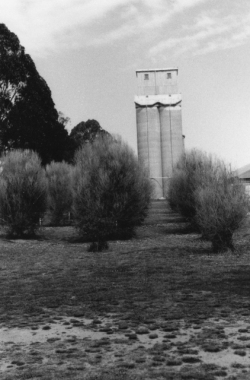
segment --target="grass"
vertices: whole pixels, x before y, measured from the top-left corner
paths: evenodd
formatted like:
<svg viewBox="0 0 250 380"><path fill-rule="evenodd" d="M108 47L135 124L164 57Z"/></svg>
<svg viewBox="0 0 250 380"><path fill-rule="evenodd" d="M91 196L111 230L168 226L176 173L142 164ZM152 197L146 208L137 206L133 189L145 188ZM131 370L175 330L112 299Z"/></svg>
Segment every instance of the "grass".
<svg viewBox="0 0 250 380"><path fill-rule="evenodd" d="M87 253L88 243L78 243L72 227L43 228L36 240L7 240L3 234L0 243L0 322L2 326L19 328L48 324L56 315L74 317L82 315L94 319L114 314L131 328L161 321L169 324L183 320L188 325L195 323L202 323L209 318L240 318L250 316L250 262L249 253L250 243L247 225L236 237L237 252L213 255L209 243L201 240L199 236L188 230L184 221L169 211L157 225L157 215L153 215L137 232L137 237L127 241L114 241L110 243L110 250L100 253ZM122 365L117 362L102 364L92 357L86 362L82 347L79 341L76 346L78 351L69 353L66 360L64 354L55 354L55 348L51 346L37 347L43 360L31 361L30 356L25 356L25 365L23 369L15 367L4 373L4 379L77 379L100 380L161 378L170 379L182 379L182 371L170 369L163 371L158 361L149 362L148 352L145 365L143 359L141 366L131 364L131 360ZM203 371L205 375L197 378L212 379L212 372ZM18 354L9 352L8 356L18 358ZM178 360L171 357L170 361Z"/></svg>

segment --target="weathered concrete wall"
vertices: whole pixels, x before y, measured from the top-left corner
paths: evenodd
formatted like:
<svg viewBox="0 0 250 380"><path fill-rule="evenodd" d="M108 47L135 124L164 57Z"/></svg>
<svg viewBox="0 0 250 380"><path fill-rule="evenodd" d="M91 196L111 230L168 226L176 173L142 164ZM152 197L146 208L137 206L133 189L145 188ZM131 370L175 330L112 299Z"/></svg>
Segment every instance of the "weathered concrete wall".
<svg viewBox="0 0 250 380"><path fill-rule="evenodd" d="M155 192L154 197L159 198L163 196L162 173L161 143L161 130L160 126L159 113L157 107L147 108L148 107L136 108L137 126L138 156L140 161L143 162L148 171L149 178L154 182L154 186Z"/></svg>
<svg viewBox="0 0 250 380"><path fill-rule="evenodd" d="M141 160L148 169L149 177L154 182L155 191L154 198L166 197L169 180L172 175L173 168L183 152L184 148L182 130L181 100L181 95L177 93L177 81L178 69L163 69L161 70L145 70L137 71L138 89L138 94L135 98L136 109L137 131L138 155L140 162Z"/></svg>
<svg viewBox="0 0 250 380"><path fill-rule="evenodd" d="M138 87L137 92L138 95L155 95L174 94L178 94L177 81L178 73L178 69L172 68L167 69L149 70L139 70L136 72L137 78L137 83Z"/></svg>
<svg viewBox="0 0 250 380"><path fill-rule="evenodd" d="M182 124L181 107L178 105L174 107L170 106L163 106L159 108L160 113L161 133L162 138L161 142L162 150L162 166L163 188L163 196L166 197L168 188L169 179L172 175L173 169L182 154L184 150L183 147Z"/></svg>

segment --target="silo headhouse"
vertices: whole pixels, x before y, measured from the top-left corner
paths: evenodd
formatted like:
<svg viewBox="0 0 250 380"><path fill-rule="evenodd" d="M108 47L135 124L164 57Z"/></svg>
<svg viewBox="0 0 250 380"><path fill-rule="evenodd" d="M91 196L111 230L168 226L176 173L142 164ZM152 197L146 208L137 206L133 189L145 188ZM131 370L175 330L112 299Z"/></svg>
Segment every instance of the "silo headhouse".
<svg viewBox="0 0 250 380"><path fill-rule="evenodd" d="M171 178L174 166L184 151L184 143L182 131L182 115L181 111L182 99L181 95L178 91L178 68L170 68L166 69L136 70L137 84L137 95L135 96L137 135L138 155L139 161L143 162L148 170L149 178L154 182L154 198L161 198L166 196L169 179Z"/></svg>

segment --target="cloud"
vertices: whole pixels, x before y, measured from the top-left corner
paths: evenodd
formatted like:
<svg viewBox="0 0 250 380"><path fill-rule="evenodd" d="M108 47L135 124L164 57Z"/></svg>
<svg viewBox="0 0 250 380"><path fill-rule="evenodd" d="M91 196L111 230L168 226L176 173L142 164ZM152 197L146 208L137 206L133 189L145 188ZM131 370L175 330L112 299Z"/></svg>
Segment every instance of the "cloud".
<svg viewBox="0 0 250 380"><path fill-rule="evenodd" d="M7 0L9 1L1 0L0 8L1 22L5 23L10 30L15 32L19 37L23 45L29 50L35 53L42 53L42 50L50 50L57 49L65 45L64 38L69 42L70 38L74 45L74 39L78 34L78 28L88 28L92 23L105 18L108 13L115 10L121 6L131 3L136 0Z"/></svg>
<svg viewBox="0 0 250 380"><path fill-rule="evenodd" d="M177 1L173 1L173 7L175 12L179 12L195 6L200 4L206 1L207 0L175 0Z"/></svg>
<svg viewBox="0 0 250 380"><path fill-rule="evenodd" d="M166 52L171 50L174 55L178 56L187 52L190 52L195 55L206 54L218 50L223 50L233 48L244 44L249 40L250 34L250 10L245 9L245 14L231 14L222 16L219 12L212 12L205 14L201 14L193 25L184 25L178 36L169 38L160 42L150 49L149 54L153 60L155 57L164 56Z"/></svg>
<svg viewBox="0 0 250 380"><path fill-rule="evenodd" d="M202 3L208 0L95 0L0 0L0 21L6 24L9 29L18 35L22 44L26 47L27 52L37 55L44 55L57 50L79 47L89 45L89 40L93 44L99 45L112 42L135 34L140 35L141 31L146 30L157 30L169 20L175 14Z"/></svg>
<svg viewBox="0 0 250 380"><path fill-rule="evenodd" d="M127 10L122 10L121 14L123 19L128 16L126 24L122 24L115 28L114 28L109 32L99 36L91 41L92 45L99 45L111 43L125 37L136 36L137 40L150 38L160 32L161 28L169 22L175 15L184 11L185 10L206 2L208 0L140 0L135 3Z"/></svg>
<svg viewBox="0 0 250 380"><path fill-rule="evenodd" d="M0 0L0 22L5 23L10 30L17 34L22 44L28 53L38 56L46 56L55 52L85 47L106 45L122 41L135 45L148 44L149 48L149 58L158 60L168 52L176 56L190 52L194 54L206 54L217 50L233 48L246 43L250 36L250 7L241 7L232 0L228 0L227 6L214 0L91 0ZM201 13L194 18L195 13L198 9ZM170 36L163 40L162 36ZM154 46L150 48L150 46L154 40ZM180 22L174 22L179 18Z"/></svg>

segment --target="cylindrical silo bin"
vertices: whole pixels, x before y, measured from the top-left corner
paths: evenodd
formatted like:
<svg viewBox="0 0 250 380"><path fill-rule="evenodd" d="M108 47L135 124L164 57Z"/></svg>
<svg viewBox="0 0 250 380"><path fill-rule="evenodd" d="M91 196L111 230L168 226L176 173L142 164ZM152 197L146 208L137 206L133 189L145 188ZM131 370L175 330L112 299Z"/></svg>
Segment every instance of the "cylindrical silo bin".
<svg viewBox="0 0 250 380"><path fill-rule="evenodd" d="M145 166L148 170L149 178L153 181L154 189L154 198L161 198L163 195L162 172L161 147L161 130L160 126L159 113L157 107L149 107L145 106L141 107L137 105L136 109L137 127L138 156L140 161L144 163Z"/></svg>
<svg viewBox="0 0 250 380"><path fill-rule="evenodd" d="M173 161L174 167L176 164L184 152L183 138L182 131L182 117L181 106L179 105L174 106L176 107L171 107L171 119L172 131L173 151Z"/></svg>
<svg viewBox="0 0 250 380"><path fill-rule="evenodd" d="M166 105L168 106L161 106L160 109L161 140L162 140L161 148L162 150L162 166L163 188L163 193L166 197L168 188L168 184L173 172L173 169L183 152L183 140L182 133L181 114L181 110L180 106L176 105L177 106Z"/></svg>
<svg viewBox="0 0 250 380"><path fill-rule="evenodd" d="M142 107L136 106L136 116L137 134L137 138L138 156L139 162L144 164L144 165L148 170L149 172L149 159L148 138L148 130L147 115L146 108Z"/></svg>

